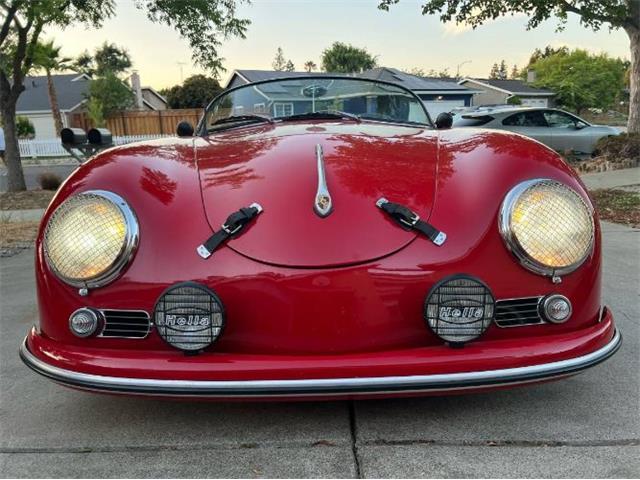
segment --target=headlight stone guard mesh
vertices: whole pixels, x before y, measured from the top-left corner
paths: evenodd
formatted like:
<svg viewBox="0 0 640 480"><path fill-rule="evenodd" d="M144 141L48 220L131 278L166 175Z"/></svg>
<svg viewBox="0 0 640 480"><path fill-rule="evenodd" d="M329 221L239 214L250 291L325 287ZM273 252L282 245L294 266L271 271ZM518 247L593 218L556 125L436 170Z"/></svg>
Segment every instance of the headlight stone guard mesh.
<svg viewBox="0 0 640 480"><path fill-rule="evenodd" d="M58 206L47 222L43 238L43 249L48 265L60 279L71 285L81 287L96 287L104 285L115 279L131 259L138 244L138 225L137 220L131 209L123 198L111 192L100 190L93 190L71 196Z"/></svg>
<svg viewBox="0 0 640 480"><path fill-rule="evenodd" d="M425 301L424 312L424 318L429 328L440 338L453 345L458 345L475 339L482 335L493 321L495 305L495 300L489 288L482 281L466 275L456 275L446 278L435 285L429 293Z"/></svg>
<svg viewBox="0 0 640 480"><path fill-rule="evenodd" d="M168 343L178 349L188 352L196 352L209 346L217 340L223 330L225 322L223 306L216 294L204 286L193 282L187 282L172 286L162 294L156 304L154 311L154 322L159 335Z"/></svg>
<svg viewBox="0 0 640 480"><path fill-rule="evenodd" d="M579 267L587 257L593 245L594 227L593 212L580 195L562 183L548 179L535 179L518 184L506 195L500 214L500 232L507 246L525 267L537 273L551 276L569 273Z"/></svg>

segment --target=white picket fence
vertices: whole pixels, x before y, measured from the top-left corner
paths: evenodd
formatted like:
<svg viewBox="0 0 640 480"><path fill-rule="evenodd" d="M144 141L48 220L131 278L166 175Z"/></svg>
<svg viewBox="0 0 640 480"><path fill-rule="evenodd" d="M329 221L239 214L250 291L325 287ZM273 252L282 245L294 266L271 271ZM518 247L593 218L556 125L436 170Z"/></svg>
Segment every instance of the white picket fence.
<svg viewBox="0 0 640 480"><path fill-rule="evenodd" d="M19 140L19 148L21 158L56 157L67 157L71 155L61 146L60 138L50 139L39 140L31 139L23 139ZM139 141L160 138L170 136L168 135L143 135L121 136L117 136L113 138L115 145L121 145Z"/></svg>

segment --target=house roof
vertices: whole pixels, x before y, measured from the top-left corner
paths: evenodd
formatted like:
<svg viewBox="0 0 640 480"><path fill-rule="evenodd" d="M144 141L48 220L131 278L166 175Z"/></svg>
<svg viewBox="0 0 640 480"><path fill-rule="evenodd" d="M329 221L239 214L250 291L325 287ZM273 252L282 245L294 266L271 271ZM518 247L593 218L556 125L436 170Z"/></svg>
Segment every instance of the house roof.
<svg viewBox="0 0 640 480"><path fill-rule="evenodd" d="M387 67L379 67L355 74L337 74L340 76L362 78L385 81L398 84L416 92L432 92L473 93L473 91L459 84L455 81L436 78L430 78L420 77L406 73L396 69ZM248 82L255 82L285 77L301 77L323 75L323 73L311 72L291 72L260 70L235 70L228 81L225 87L229 86L236 75Z"/></svg>
<svg viewBox="0 0 640 480"><path fill-rule="evenodd" d="M555 95L555 92L545 89L534 87L522 80L514 79L507 79L503 80L499 79L485 79L465 78L459 83L471 82L482 85L514 95L527 96L551 96Z"/></svg>
<svg viewBox="0 0 640 480"><path fill-rule="evenodd" d="M356 75L363 78L375 79L399 84L413 91L449 91L460 93L472 93L469 89L461 85L454 81L438 78L422 77L403 72L394 68L384 67L378 67Z"/></svg>
<svg viewBox="0 0 640 480"><path fill-rule="evenodd" d="M77 106L85 100L85 93L87 92L89 83L89 77L83 74L72 73L74 74L66 74L52 75L53 82L55 87L60 111L67 111L72 109ZM26 76L24 82L25 90L20 96L17 103L17 112L50 111L51 109L46 76Z"/></svg>

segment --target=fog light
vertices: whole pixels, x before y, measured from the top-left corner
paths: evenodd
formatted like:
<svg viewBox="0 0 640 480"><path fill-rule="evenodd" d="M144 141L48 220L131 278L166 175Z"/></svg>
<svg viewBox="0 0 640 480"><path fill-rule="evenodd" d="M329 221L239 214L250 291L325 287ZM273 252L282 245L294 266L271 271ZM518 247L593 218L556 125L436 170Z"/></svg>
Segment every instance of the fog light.
<svg viewBox="0 0 640 480"><path fill-rule="evenodd" d="M447 278L435 285L427 297L425 304L424 316L428 326L438 337L452 345L461 345L477 338L484 333L493 320L495 301L490 289L482 282L474 278L463 275L455 275Z"/></svg>
<svg viewBox="0 0 640 480"><path fill-rule="evenodd" d="M98 316L96 312L88 308L81 308L72 313L69 320L69 327L73 334L79 337L84 338L90 336L96 332L99 322Z"/></svg>
<svg viewBox="0 0 640 480"><path fill-rule="evenodd" d="M554 323L562 323L566 321L570 318L572 311L572 307L570 302L565 296L554 294L546 297L542 302L542 316L548 321Z"/></svg>
<svg viewBox="0 0 640 480"><path fill-rule="evenodd" d="M185 282L171 287L160 297L155 307L154 314L156 328L160 336L168 343L178 349L188 352L197 352L211 345L220 335L224 326L224 313L222 304L217 295L203 285L191 282Z"/></svg>

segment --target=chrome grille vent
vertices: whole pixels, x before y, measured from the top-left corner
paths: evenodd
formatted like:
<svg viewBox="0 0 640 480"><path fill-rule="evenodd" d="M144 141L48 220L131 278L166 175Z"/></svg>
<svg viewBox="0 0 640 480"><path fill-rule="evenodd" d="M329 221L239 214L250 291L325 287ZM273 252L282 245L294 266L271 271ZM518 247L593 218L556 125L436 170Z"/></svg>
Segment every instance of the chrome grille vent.
<svg viewBox="0 0 640 480"><path fill-rule="evenodd" d="M98 335L102 337L119 338L144 338L148 335L151 326L150 317L148 313L144 311L128 310L101 310L104 326L103 331Z"/></svg>
<svg viewBox="0 0 640 480"><path fill-rule="evenodd" d="M516 299L500 300L496 301L495 310L495 323L500 327L511 327L540 324L544 322L539 313L539 304L542 297L525 297Z"/></svg>

